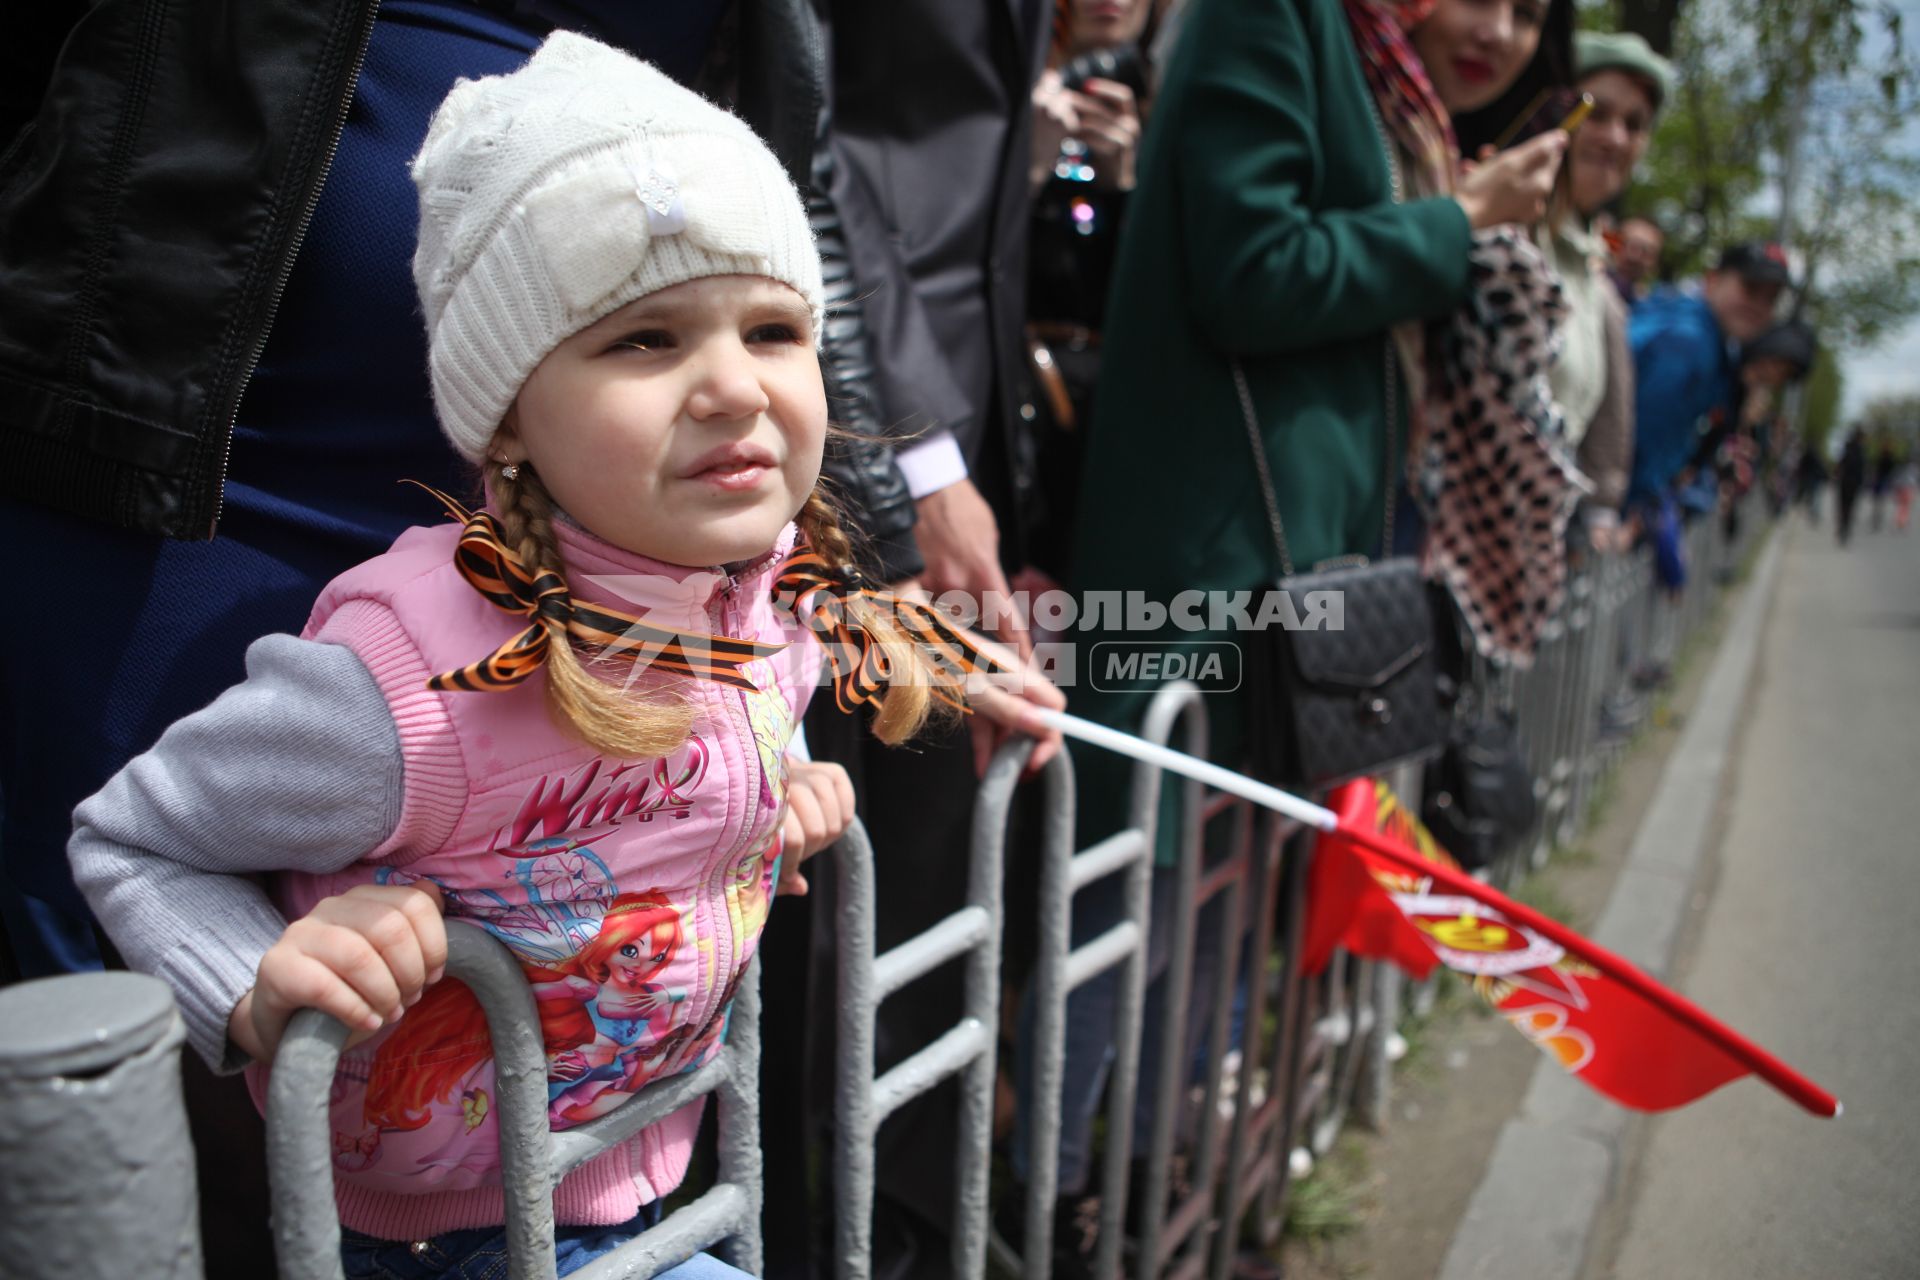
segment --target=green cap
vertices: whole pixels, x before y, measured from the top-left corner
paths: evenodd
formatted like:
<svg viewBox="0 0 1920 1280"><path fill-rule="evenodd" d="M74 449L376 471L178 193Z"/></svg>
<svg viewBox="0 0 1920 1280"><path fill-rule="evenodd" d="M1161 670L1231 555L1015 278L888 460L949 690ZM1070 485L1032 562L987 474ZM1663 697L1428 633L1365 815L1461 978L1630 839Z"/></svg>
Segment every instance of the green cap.
<svg viewBox="0 0 1920 1280"><path fill-rule="evenodd" d="M1653 52L1644 38L1635 33L1582 30L1575 33L1576 77L1581 78L1602 70L1613 69L1626 72L1644 81L1651 92L1652 104L1657 113L1673 83L1672 65L1668 60Z"/></svg>

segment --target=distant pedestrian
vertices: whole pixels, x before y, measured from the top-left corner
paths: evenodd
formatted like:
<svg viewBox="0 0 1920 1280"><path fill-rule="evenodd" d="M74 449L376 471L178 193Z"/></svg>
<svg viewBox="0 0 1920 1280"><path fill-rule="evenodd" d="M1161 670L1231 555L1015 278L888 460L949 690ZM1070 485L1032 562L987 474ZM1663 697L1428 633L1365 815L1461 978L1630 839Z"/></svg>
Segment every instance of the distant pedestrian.
<svg viewBox="0 0 1920 1280"><path fill-rule="evenodd" d="M1870 472L1871 490L1873 497L1872 530L1877 533L1883 528L1886 505L1893 491L1896 474L1900 467L1900 461L1891 438L1883 435L1878 441L1874 449Z"/></svg>
<svg viewBox="0 0 1920 1280"><path fill-rule="evenodd" d="M1837 534L1840 545L1844 547L1849 540L1854 510L1865 478L1866 468L1865 444L1861 430L1856 428L1848 435L1835 471L1836 485L1838 493L1838 513Z"/></svg>
<svg viewBox="0 0 1920 1280"><path fill-rule="evenodd" d="M1797 478L1797 497L1805 503L1809 520L1816 524L1820 521L1820 500L1821 492L1828 478L1828 469L1818 447L1807 447L1800 457Z"/></svg>

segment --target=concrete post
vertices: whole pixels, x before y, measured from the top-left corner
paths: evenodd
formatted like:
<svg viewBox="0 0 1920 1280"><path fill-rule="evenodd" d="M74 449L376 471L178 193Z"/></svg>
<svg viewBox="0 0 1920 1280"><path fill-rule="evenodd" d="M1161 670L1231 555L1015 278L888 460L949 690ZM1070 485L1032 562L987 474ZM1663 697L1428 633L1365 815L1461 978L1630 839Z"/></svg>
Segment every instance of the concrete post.
<svg viewBox="0 0 1920 1280"><path fill-rule="evenodd" d="M194 1158L183 1106L179 1054L185 1032L165 983L147 975L114 972L69 975L19 984L0 992L0 1132L0 1270L16 1280L198 1280L203 1274Z"/></svg>

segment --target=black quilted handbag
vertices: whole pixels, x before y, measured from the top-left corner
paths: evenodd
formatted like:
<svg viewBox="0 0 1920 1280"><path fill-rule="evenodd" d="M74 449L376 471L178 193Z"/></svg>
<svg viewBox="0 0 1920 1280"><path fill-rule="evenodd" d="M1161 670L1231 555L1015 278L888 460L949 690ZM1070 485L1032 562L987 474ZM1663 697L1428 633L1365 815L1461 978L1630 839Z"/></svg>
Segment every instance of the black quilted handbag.
<svg viewBox="0 0 1920 1280"><path fill-rule="evenodd" d="M1338 592L1340 629L1271 627L1250 634L1245 650L1246 684L1250 700L1248 731L1249 768L1270 782L1317 788L1435 755L1445 741L1446 717L1436 676L1435 622L1428 586L1410 557L1370 563L1359 557L1304 574L1294 573L1248 383L1237 361L1232 368L1282 573L1281 581L1263 588L1292 597L1281 618L1327 619L1332 611L1312 609L1309 592ZM1389 398L1387 514L1383 545L1392 546L1393 405Z"/></svg>

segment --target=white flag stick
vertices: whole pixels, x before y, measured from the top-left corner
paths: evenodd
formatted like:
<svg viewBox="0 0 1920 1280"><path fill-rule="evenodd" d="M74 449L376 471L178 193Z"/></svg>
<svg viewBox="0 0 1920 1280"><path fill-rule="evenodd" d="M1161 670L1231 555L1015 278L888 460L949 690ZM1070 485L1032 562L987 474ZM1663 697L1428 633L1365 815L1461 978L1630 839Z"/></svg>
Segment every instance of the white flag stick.
<svg viewBox="0 0 1920 1280"><path fill-rule="evenodd" d="M1322 831L1334 831L1339 824L1336 815L1330 810L1207 761L1067 713L1037 707L1027 709L1032 717L1066 735L1157 766L1245 798Z"/></svg>

